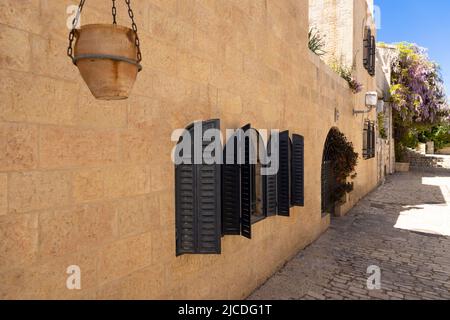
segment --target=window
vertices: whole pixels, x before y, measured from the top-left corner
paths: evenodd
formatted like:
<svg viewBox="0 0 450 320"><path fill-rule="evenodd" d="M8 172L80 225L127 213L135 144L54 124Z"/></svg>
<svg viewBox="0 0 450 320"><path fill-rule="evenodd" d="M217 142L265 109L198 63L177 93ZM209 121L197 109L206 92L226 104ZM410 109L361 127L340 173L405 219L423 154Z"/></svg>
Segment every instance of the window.
<svg viewBox="0 0 450 320"><path fill-rule="evenodd" d="M220 254L221 250L221 234L220 230L221 220L221 166L218 164L193 164L193 152L184 152L184 149L180 149L184 140L190 138L190 149L193 150L194 138L194 124L186 127L187 131L181 138L177 146L177 153L183 157L186 162L175 167L175 188L176 210L176 256L184 254ZM220 120L210 120L202 122L202 130L203 132L209 129L220 129ZM208 141L204 141L201 134L200 141L204 149L212 140Z"/></svg>
<svg viewBox="0 0 450 320"><path fill-rule="evenodd" d="M375 126L374 122L368 121L368 120L364 122L363 139L363 155L364 159L370 159L375 157L375 151L376 137Z"/></svg>
<svg viewBox="0 0 450 320"><path fill-rule="evenodd" d="M261 174L262 164L259 155L259 148L265 147L259 133L248 124L235 133L228 141L224 151L225 153L224 158L228 159L222 169L222 211L222 235L241 235L250 239L251 235L252 224L261 220L267 216L267 204L263 201L267 201L266 192L267 185L264 178ZM230 148L234 148L234 153L232 160L226 150ZM244 145L244 152L238 152L242 142ZM251 157L253 154L256 158L256 164ZM244 157L238 164L239 156Z"/></svg>
<svg viewBox="0 0 450 320"><path fill-rule="evenodd" d="M177 144L176 153L182 157L185 162L175 166L176 232L176 254L221 254L221 237L225 235L240 235L252 239L252 224L274 215L289 216L291 206L304 206L304 138L297 134L290 139L288 130L279 134L279 156L271 161L277 161L279 170L274 175L262 175L262 168L274 165L265 163L260 156L266 154L265 145L259 133L249 124L236 131L223 148L224 164L193 164L194 156L193 151L194 139L200 139L204 151L215 138L205 139L202 133L209 129L220 129L220 120L201 121L201 134L194 134L194 124L189 125ZM272 157L272 136L267 145L267 154ZM190 148L189 153L184 149Z"/></svg>
<svg viewBox="0 0 450 320"><path fill-rule="evenodd" d="M376 61L376 41L375 36L372 35L372 31L370 28L366 28L366 33L365 38L363 42L364 43L364 47L363 54L364 54L363 63L364 67L372 77L373 76L375 75Z"/></svg>

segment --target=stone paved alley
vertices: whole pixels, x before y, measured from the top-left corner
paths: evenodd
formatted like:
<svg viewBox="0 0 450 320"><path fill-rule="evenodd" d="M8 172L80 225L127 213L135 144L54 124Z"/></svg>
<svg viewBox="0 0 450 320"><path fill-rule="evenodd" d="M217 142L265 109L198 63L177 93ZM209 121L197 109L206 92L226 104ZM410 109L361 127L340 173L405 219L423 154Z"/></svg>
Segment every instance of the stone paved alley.
<svg viewBox="0 0 450 320"><path fill-rule="evenodd" d="M450 299L450 170L449 173L419 173L397 174L388 178L385 184L361 201L345 218L333 218L329 230L317 241L296 256L262 286L251 295L248 299ZM366 285L368 276L367 269L371 265L379 266L381 270L381 290L368 290Z"/></svg>

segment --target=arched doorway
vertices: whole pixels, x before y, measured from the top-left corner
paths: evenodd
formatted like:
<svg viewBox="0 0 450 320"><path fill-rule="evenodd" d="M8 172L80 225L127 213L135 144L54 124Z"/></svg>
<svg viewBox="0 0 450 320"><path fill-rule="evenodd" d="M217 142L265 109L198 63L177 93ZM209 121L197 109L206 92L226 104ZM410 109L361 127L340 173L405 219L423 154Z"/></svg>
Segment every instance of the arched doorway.
<svg viewBox="0 0 450 320"><path fill-rule="evenodd" d="M324 145L322 160L321 177L321 206L322 216L328 214L335 215L335 204L340 204L346 202L346 195L354 190L354 180L357 175L355 170L358 162L358 153L355 152L352 142L348 140L346 136L336 128L332 128L329 132Z"/></svg>
<svg viewBox="0 0 450 320"><path fill-rule="evenodd" d="M326 139L323 151L321 171L321 208L322 216L329 214L334 214L334 203L332 200L332 192L334 184L334 179L332 167L332 142L333 130L340 131L336 128L332 128L329 132Z"/></svg>

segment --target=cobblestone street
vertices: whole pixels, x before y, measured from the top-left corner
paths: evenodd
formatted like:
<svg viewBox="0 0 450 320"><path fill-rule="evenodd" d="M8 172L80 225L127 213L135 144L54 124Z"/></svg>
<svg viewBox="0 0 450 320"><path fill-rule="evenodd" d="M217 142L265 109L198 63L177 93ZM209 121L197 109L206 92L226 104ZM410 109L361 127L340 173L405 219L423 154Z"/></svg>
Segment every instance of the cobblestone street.
<svg viewBox="0 0 450 320"><path fill-rule="evenodd" d="M385 184L361 201L345 218L333 218L329 230L317 241L302 251L249 297L249 299L450 299L450 170L449 173L419 173L397 174L388 178ZM381 290L368 290L366 285L368 276L367 267L375 265L381 269Z"/></svg>

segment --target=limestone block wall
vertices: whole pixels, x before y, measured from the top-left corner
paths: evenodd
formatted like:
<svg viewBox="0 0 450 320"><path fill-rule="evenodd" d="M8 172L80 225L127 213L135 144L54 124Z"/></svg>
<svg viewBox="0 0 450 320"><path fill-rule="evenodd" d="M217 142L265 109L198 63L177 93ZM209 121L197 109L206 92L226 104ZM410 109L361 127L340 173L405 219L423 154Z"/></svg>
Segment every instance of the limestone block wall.
<svg viewBox="0 0 450 320"><path fill-rule="evenodd" d="M131 97L126 101L103 102L94 99L66 55L68 29L66 7L76 1L46 0L3 0L0 4L0 168L0 298L78 299L135 298L244 298L295 253L319 237L328 227L330 217L320 218L320 172L323 146L329 129L335 126L345 133L361 153L364 116L354 116L352 110L364 108L364 94L353 95L345 82L307 49L308 1L282 0L153 0L133 2L142 44L144 70L139 75ZM230 236L223 238L221 255L187 255L175 258L174 167L170 160L173 144L170 139L173 129L183 128L194 120L220 118L223 129L239 127L249 122L256 128L287 129L305 136L305 207L292 209L291 218L273 217L254 225L253 240ZM350 195L346 210L377 185L376 159L366 161L360 158L354 192ZM111 23L110 1L87 1L82 17L82 24L97 22ZM68 290L66 268L77 264L81 269L81 290ZM362 58L357 54L357 75L368 91L375 88L374 81L362 67ZM118 1L119 24L129 24L124 5ZM366 12L359 12L353 19L363 20ZM335 109L340 110L340 118L335 122Z"/></svg>
<svg viewBox="0 0 450 320"><path fill-rule="evenodd" d="M353 0L309 0L310 7L309 16L310 26L318 30L323 38L325 46L323 50L327 53L323 57L325 61L333 61L336 59L346 65L351 67L353 64L353 25L354 5Z"/></svg>

